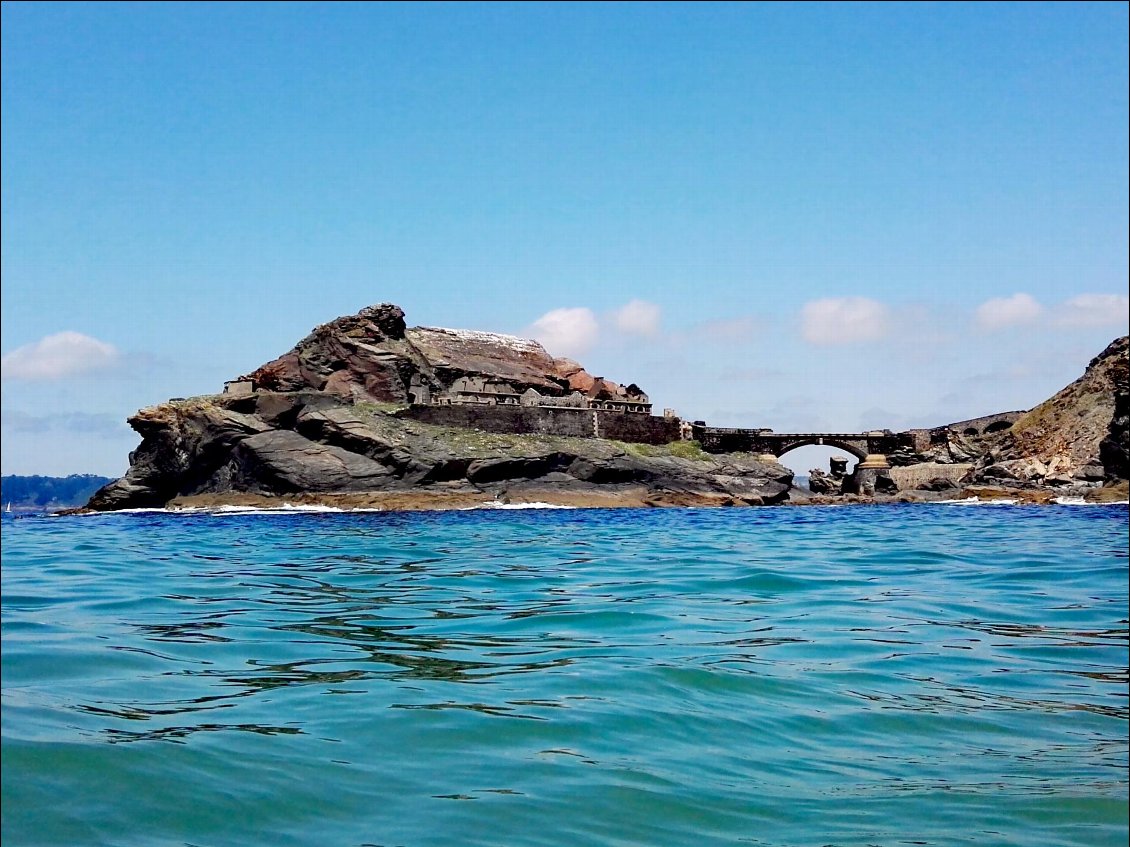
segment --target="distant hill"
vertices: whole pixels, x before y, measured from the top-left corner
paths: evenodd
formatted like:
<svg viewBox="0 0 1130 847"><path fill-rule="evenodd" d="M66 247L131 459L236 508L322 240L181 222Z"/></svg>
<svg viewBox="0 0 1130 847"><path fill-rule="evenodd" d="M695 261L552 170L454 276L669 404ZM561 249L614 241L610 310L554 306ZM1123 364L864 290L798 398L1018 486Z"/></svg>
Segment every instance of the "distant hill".
<svg viewBox="0 0 1130 847"><path fill-rule="evenodd" d="M0 498L5 508L10 504L15 508L31 508L46 509L79 506L85 504L92 494L113 479L89 474L75 474L66 477L32 476L13 475L0 477Z"/></svg>

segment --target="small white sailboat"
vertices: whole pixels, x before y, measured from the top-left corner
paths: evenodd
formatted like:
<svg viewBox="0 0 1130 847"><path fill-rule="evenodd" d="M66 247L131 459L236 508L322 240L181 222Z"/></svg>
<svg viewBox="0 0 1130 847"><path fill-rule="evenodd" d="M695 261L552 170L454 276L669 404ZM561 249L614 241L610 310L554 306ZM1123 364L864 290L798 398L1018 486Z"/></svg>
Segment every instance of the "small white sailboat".
<svg viewBox="0 0 1130 847"><path fill-rule="evenodd" d="M11 505L11 501L8 501L5 510L6 513L11 513L12 511Z"/></svg>

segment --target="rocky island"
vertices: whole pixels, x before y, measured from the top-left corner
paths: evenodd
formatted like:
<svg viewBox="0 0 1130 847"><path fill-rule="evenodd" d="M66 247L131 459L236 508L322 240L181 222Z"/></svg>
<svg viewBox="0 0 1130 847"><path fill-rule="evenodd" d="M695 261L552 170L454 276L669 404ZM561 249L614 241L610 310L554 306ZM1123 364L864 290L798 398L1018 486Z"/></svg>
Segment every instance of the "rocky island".
<svg viewBox="0 0 1130 847"><path fill-rule="evenodd" d="M494 333L407 326L402 308L384 303L319 326L289 352L226 384L220 394L166 402L137 412L128 422L142 437L126 476L99 489L85 508L98 511L165 506L324 504L350 508L461 508L496 502L597 506L758 505L850 499L933 499L1006 490L1024 492L1029 499L1068 493L1124 498L1128 471L1127 338L1117 339L1091 363L1084 376L1039 407L923 430L845 434L776 434L764 429L739 430L708 427L705 421L684 421L669 409L656 416L643 389L592 375L574 360L553 357L537 342ZM794 447L816 443L839 446L861 459L855 472L814 473L813 493L794 488L792 472L776 458Z"/></svg>

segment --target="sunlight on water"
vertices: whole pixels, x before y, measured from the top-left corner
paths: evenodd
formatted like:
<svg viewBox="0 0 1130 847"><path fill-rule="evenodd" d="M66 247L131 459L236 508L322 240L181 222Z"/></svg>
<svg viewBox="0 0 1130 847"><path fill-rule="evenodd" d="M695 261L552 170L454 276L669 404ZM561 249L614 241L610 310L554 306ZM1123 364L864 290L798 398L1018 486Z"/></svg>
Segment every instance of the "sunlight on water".
<svg viewBox="0 0 1130 847"><path fill-rule="evenodd" d="M457 513L138 514L3 522L3 840L14 845L406 844L1123 845L1127 837L1127 508L1056 506L974 509L921 506L716 510L485 510Z"/></svg>

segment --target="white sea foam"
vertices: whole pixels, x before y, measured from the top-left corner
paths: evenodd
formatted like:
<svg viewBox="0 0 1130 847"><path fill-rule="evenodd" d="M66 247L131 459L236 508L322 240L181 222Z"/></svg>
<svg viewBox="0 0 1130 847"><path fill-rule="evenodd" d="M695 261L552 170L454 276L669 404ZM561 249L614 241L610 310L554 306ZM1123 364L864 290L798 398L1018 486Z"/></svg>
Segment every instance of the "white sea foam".
<svg viewBox="0 0 1130 847"><path fill-rule="evenodd" d="M938 504L955 505L1003 506L1017 505L1021 502L1017 499L996 499L982 500L975 496L970 498L933 501Z"/></svg>
<svg viewBox="0 0 1130 847"><path fill-rule="evenodd" d="M176 515L237 515L312 513L335 513L378 512L385 511L380 508L369 507L347 508L322 505L283 503L277 506L266 507L258 506L226 505L205 507L199 506L187 506L121 509L112 512L96 513L105 515L114 514L139 514L154 513Z"/></svg>
<svg viewBox="0 0 1130 847"><path fill-rule="evenodd" d="M385 510L375 507L359 507L353 508L311 504L297 504L283 503L276 507L255 507L232 505L219 506L214 509L203 509L207 512L227 514L270 514L293 513L344 513L367 512L380 512Z"/></svg>
<svg viewBox="0 0 1130 847"><path fill-rule="evenodd" d="M233 505L223 505L209 511L225 513L288 513L293 512L316 513L340 513L356 511L382 511L378 508L353 508L337 507L319 504L292 504L284 502L278 506L266 507L257 507Z"/></svg>
<svg viewBox="0 0 1130 847"><path fill-rule="evenodd" d="M1081 497L1071 497L1063 496L1054 498L1053 502L1060 505L1079 506L1123 506L1130 505L1130 501L1125 500L1104 502L1094 502L1088 501Z"/></svg>
<svg viewBox="0 0 1130 847"><path fill-rule="evenodd" d="M137 514L156 513L167 514L176 510L163 507L141 507L137 508L120 509L107 512L93 512L88 514L104 515L121 514Z"/></svg>
<svg viewBox="0 0 1130 847"><path fill-rule="evenodd" d="M1022 502L1017 499L1002 499L982 500L975 496L970 498L933 501L938 504L953 505L978 505L983 506L1006 505L1017 505ZM1127 500L1106 502L1092 502L1076 496L1062 496L1051 499L1054 504L1072 506L1124 506L1129 505Z"/></svg>
<svg viewBox="0 0 1130 847"><path fill-rule="evenodd" d="M554 504L543 502L515 503L510 503L499 501L492 501L463 510L493 509L498 510L520 510L543 509L573 509L578 507Z"/></svg>
<svg viewBox="0 0 1130 847"><path fill-rule="evenodd" d="M295 504L283 503L278 506L268 507L232 505L225 505L213 507L175 507L167 509L123 510L121 511L142 511L168 513L199 514L248 514L319 513L358 513L381 512L387 510L374 507L347 508L321 505ZM510 503L499 501L492 501L460 510L464 511L482 509L515 510L540 509L572 509L577 507L558 505L544 502Z"/></svg>

